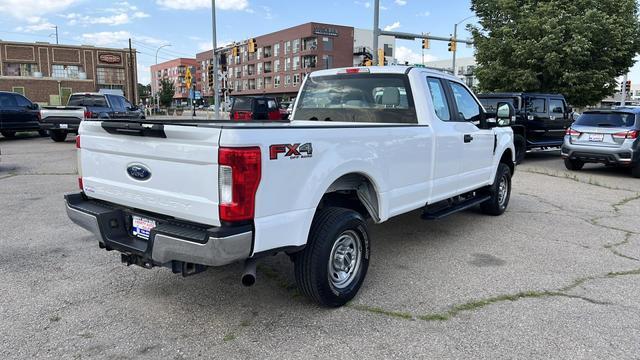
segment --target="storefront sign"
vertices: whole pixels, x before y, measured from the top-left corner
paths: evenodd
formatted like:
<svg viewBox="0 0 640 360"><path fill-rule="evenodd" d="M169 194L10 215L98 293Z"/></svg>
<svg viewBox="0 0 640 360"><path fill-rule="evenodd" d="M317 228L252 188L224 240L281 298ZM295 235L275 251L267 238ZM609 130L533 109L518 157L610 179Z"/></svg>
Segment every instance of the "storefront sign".
<svg viewBox="0 0 640 360"><path fill-rule="evenodd" d="M320 27L314 27L314 34L318 35L329 36L338 36L339 34L338 30L336 28Z"/></svg>
<svg viewBox="0 0 640 360"><path fill-rule="evenodd" d="M119 64L123 61L120 55L112 54L100 54L99 57L99 61L103 63L114 64Z"/></svg>

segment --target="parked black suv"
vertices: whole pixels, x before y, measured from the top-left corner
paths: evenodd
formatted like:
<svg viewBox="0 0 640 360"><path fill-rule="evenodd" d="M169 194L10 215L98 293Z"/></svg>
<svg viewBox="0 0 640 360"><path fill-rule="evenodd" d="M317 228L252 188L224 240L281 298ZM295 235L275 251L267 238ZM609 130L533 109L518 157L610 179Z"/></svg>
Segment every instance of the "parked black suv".
<svg viewBox="0 0 640 360"><path fill-rule="evenodd" d="M495 112L496 105L500 102L511 102L516 109L516 119L512 126L514 133L514 142L516 149L516 159L519 164L524 159L527 150L538 148L558 148L562 146L566 129L574 122L571 116L572 109L568 107L564 96L559 94L519 93L490 93L477 96L488 112Z"/></svg>
<svg viewBox="0 0 640 360"><path fill-rule="evenodd" d="M11 138L15 136L16 132L29 131L39 131L41 135L46 135L46 131L41 130L39 122L39 106L20 94L11 92L0 92L0 134L7 138Z"/></svg>

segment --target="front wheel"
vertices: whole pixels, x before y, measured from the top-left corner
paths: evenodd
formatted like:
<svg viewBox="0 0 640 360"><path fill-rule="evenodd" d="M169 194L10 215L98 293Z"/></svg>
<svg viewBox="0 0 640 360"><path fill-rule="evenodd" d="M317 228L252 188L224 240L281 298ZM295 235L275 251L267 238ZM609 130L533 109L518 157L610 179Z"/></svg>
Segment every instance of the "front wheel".
<svg viewBox="0 0 640 360"><path fill-rule="evenodd" d="M370 241L366 223L363 217L357 212L343 208L331 207L318 210L312 224L307 244L304 250L294 256L294 263L296 283L302 293L324 306L331 307L339 307L351 300L357 293L363 282L368 269L370 250Z"/></svg>
<svg viewBox="0 0 640 360"><path fill-rule="evenodd" d="M505 163L500 163L497 170L494 184L489 187L489 191L490 199L481 204L481 209L483 213L495 216L501 215L506 211L510 198L512 181L510 168Z"/></svg>
<svg viewBox="0 0 640 360"><path fill-rule="evenodd" d="M56 142L62 142L66 140L67 136L67 131L63 131L57 130L58 131L51 130L50 132L50 136L53 141Z"/></svg>
<svg viewBox="0 0 640 360"><path fill-rule="evenodd" d="M516 152L516 162L517 164L521 164L525 158L526 156L527 148L526 139L521 135L515 135L514 138L514 145Z"/></svg>

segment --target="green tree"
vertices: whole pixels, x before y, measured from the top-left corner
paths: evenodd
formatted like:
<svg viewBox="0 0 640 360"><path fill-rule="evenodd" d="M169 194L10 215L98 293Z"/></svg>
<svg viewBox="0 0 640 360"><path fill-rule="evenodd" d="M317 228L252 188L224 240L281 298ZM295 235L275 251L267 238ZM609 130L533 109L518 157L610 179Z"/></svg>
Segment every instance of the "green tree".
<svg viewBox="0 0 640 360"><path fill-rule="evenodd" d="M151 86L150 84L144 85L140 83L137 84L138 96L141 98L146 98L150 96L151 94Z"/></svg>
<svg viewBox="0 0 640 360"><path fill-rule="evenodd" d="M616 78L627 72L634 63L634 58L640 50L640 23L638 19L638 6L635 0L472 0L472 8L479 18L479 26L470 26L476 47L476 58L478 65L475 73L483 91L527 91L560 93L565 95L570 103L576 106L592 105L616 92Z"/></svg>
<svg viewBox="0 0 640 360"><path fill-rule="evenodd" d="M167 79L162 79L160 83L161 89L159 93L159 101L162 106L169 107L173 99L175 92L175 86L173 82Z"/></svg>

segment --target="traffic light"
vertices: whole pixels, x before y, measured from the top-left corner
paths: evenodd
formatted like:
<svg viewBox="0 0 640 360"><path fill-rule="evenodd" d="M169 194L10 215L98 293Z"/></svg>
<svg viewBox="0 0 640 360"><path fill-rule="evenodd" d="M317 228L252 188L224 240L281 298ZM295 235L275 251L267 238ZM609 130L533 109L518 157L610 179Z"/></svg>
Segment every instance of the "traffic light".
<svg viewBox="0 0 640 360"><path fill-rule="evenodd" d="M249 53L255 53L257 49L256 39L254 38L250 39L249 40L248 45L248 49Z"/></svg>
<svg viewBox="0 0 640 360"><path fill-rule="evenodd" d="M430 49L430 43L429 39L423 39L422 42L422 49Z"/></svg>
<svg viewBox="0 0 640 360"><path fill-rule="evenodd" d="M212 64L209 64L207 68L208 76L208 84L210 88L213 88L214 86L214 68Z"/></svg>
<svg viewBox="0 0 640 360"><path fill-rule="evenodd" d="M451 52L456 52L457 50L457 43L453 37L452 38L451 36L450 41L448 44L448 51Z"/></svg>
<svg viewBox="0 0 640 360"><path fill-rule="evenodd" d="M626 83L626 88L628 94L631 90L631 80L628 80Z"/></svg>

